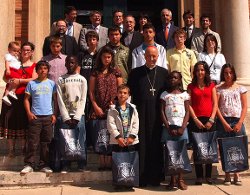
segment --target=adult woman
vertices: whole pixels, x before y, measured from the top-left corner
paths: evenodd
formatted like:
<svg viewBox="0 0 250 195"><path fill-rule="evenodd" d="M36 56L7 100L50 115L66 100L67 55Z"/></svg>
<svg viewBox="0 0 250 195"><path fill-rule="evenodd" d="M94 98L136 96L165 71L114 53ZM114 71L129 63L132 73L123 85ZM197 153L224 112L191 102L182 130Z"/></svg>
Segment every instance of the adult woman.
<svg viewBox="0 0 250 195"><path fill-rule="evenodd" d="M142 33L143 33L143 27L146 23L151 22L149 17L148 14L144 13L141 13L139 19L139 32Z"/></svg>
<svg viewBox="0 0 250 195"><path fill-rule="evenodd" d="M192 83L188 85L188 92L190 96L190 115L192 119L190 122L190 129L194 132L202 132L213 131L215 130L214 121L217 109L217 101L215 85L212 81L211 83L209 67L206 62L200 61L195 64L194 69ZM194 161L196 174L197 179L195 185L202 185L203 177L203 169L202 164L198 164ZM207 184L212 184L211 176L212 168L212 164L205 164L206 171L205 175Z"/></svg>
<svg viewBox="0 0 250 195"><path fill-rule="evenodd" d="M225 58L223 54L217 52L218 43L216 37L212 34L208 34L205 36L204 43L204 47L203 52L199 53L198 56L198 61L204 61L209 65L210 73L211 80L215 82L215 84L219 84L220 82L220 76L221 68L226 62Z"/></svg>
<svg viewBox="0 0 250 195"><path fill-rule="evenodd" d="M1 118L1 136L2 136L8 139L9 156L14 158L15 150L15 145L16 139L21 139L21 147L24 152L25 146L25 142L26 132L28 125L27 115L26 114L23 103L24 98L25 88L28 82L36 78L37 76L35 69L35 63L31 61L32 56L35 48L34 44L29 42L25 42L21 47L21 67L19 70L20 76L21 74L21 79L13 79L6 85L12 85L17 87L16 94L19 100L11 100L12 105L13 106L9 107L2 103Z"/></svg>
<svg viewBox="0 0 250 195"><path fill-rule="evenodd" d="M225 82L217 88L218 105L219 109L218 109L217 113L219 120L217 121L217 125L218 137L222 138L227 137L232 137L242 135L246 135L245 128L243 122L246 115L247 109L247 89L243 86L239 85L235 82L237 79L236 73L234 67L230 64L226 64L222 66L221 75L221 81ZM235 172L234 175L234 179L233 183L236 185L242 185L239 177L239 173ZM229 186L231 183L230 173L225 173L225 177L224 184Z"/></svg>

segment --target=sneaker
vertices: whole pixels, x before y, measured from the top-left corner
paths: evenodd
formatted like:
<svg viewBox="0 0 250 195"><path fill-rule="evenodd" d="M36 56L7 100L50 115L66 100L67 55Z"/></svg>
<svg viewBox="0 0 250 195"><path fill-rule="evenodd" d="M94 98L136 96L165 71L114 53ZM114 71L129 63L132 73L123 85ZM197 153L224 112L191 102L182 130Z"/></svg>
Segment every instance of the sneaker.
<svg viewBox="0 0 250 195"><path fill-rule="evenodd" d="M231 179L230 178L226 178L224 181L224 185L229 186L231 185Z"/></svg>
<svg viewBox="0 0 250 195"><path fill-rule="evenodd" d="M33 172L33 168L30 166L28 165L24 167L20 173L21 174L25 174Z"/></svg>
<svg viewBox="0 0 250 195"><path fill-rule="evenodd" d="M41 169L41 172L48 173L53 173L52 169L49 167L45 167Z"/></svg>
<svg viewBox="0 0 250 195"><path fill-rule="evenodd" d="M5 95L2 99L2 100L6 105L11 106L12 104L8 97L6 96Z"/></svg>
<svg viewBox="0 0 250 195"><path fill-rule="evenodd" d="M18 100L18 98L15 93L16 92L10 91L8 95L9 96L14 99L17 100Z"/></svg>

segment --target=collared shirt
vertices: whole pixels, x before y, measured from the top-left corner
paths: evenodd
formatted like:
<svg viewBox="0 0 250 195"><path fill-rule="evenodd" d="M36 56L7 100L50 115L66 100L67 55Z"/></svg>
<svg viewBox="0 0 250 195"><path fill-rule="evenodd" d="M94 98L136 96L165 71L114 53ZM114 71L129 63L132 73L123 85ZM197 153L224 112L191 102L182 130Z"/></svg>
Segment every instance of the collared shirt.
<svg viewBox="0 0 250 195"><path fill-rule="evenodd" d="M189 49L185 48L181 50L177 50L176 48L172 48L172 49L167 50L167 58L168 68L170 71L174 71L175 70L181 73L182 75L183 89L186 90L189 83L191 83L192 79L193 70L194 66L197 61L196 57L193 51Z"/></svg>
<svg viewBox="0 0 250 195"><path fill-rule="evenodd" d="M99 35L100 25L96 26L92 25L92 27Z"/></svg>
<svg viewBox="0 0 250 195"><path fill-rule="evenodd" d="M58 78L63 75L67 73L67 70L65 66L65 60L67 56L60 53L58 56L54 56L51 54L48 55L43 57L42 60L45 60L49 62L50 66L50 70L48 76L48 78L56 83L58 82Z"/></svg>
<svg viewBox="0 0 250 195"><path fill-rule="evenodd" d="M127 32L127 35L124 39L125 46L129 46L132 40L134 31L130 31L132 32Z"/></svg>
<svg viewBox="0 0 250 195"><path fill-rule="evenodd" d="M194 25L189 26L191 27L186 27L186 29L187 37L190 38L192 34L194 26Z"/></svg>

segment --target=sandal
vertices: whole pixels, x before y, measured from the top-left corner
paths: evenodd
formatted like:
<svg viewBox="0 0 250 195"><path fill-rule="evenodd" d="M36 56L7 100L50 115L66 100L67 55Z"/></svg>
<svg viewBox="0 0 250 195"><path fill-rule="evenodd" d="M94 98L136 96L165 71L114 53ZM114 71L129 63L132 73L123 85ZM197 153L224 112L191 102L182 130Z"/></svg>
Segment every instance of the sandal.
<svg viewBox="0 0 250 195"><path fill-rule="evenodd" d="M182 190L187 190L188 187L185 183L183 179L179 179L178 182L178 188Z"/></svg>

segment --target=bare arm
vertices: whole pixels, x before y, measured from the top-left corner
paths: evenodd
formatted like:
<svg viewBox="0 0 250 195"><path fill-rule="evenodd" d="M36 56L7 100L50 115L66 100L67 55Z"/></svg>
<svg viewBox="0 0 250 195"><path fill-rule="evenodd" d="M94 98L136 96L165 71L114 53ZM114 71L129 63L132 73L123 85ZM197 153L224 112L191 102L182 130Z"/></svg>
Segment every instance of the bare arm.
<svg viewBox="0 0 250 195"><path fill-rule="evenodd" d="M10 62L6 60L5 61L5 72L6 70L5 74L7 75L10 75Z"/></svg>
<svg viewBox="0 0 250 195"><path fill-rule="evenodd" d="M169 129L169 126L167 117L165 113L165 108L166 104L164 100L160 100L161 102L160 106L161 106L160 110L161 108L161 117L162 121L167 129Z"/></svg>
<svg viewBox="0 0 250 195"><path fill-rule="evenodd" d="M183 120L182 127L178 129L178 135L182 136L180 135L182 135L184 131L187 126L187 124L189 120L189 104L190 106L189 100L187 100L184 102L185 110L185 115Z"/></svg>
<svg viewBox="0 0 250 195"><path fill-rule="evenodd" d="M209 129L211 128L214 122L214 120L218 107L216 92L215 86L212 90L212 104L213 102L212 112L209 120L205 125L206 128Z"/></svg>
<svg viewBox="0 0 250 195"><path fill-rule="evenodd" d="M56 120L56 117L58 113L58 106L57 99L57 95L56 91L53 95L54 110L52 117L52 124L55 124Z"/></svg>
<svg viewBox="0 0 250 195"><path fill-rule="evenodd" d="M30 107L30 101L29 103L30 95L26 93L25 92L24 103L24 107L26 111L28 118L29 122L30 121L34 119L37 119L37 117L31 112Z"/></svg>
<svg viewBox="0 0 250 195"><path fill-rule="evenodd" d="M242 109L240 119L239 121L233 128L234 131L238 132L240 131L244 120L247 112L247 93L243 93L240 95L241 99Z"/></svg>

